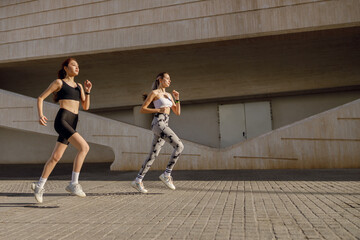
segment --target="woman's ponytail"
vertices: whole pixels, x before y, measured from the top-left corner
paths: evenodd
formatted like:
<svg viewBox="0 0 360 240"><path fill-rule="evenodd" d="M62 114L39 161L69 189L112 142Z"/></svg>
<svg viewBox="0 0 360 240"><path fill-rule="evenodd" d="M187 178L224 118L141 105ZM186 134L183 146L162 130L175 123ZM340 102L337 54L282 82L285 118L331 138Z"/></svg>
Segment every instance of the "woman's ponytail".
<svg viewBox="0 0 360 240"><path fill-rule="evenodd" d="M159 88L160 84L160 79L163 79L165 74L169 74L166 72L161 72L163 73L159 73L156 78L152 85L152 90L155 90ZM143 101L145 101L148 95L145 93L141 96L143 97Z"/></svg>
<svg viewBox="0 0 360 240"><path fill-rule="evenodd" d="M63 68L59 70L58 73L58 78L60 79L64 79L66 76L66 70L65 72L64 68Z"/></svg>

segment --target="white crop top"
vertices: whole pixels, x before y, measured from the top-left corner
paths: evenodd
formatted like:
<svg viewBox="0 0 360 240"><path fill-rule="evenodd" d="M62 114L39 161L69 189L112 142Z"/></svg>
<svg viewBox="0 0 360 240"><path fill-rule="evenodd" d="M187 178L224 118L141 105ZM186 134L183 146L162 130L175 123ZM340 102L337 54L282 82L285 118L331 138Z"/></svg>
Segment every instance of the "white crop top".
<svg viewBox="0 0 360 240"><path fill-rule="evenodd" d="M167 98L163 97L162 97L158 99L154 101L153 101L155 108L158 109L166 107L172 107L172 105L173 105L171 100Z"/></svg>

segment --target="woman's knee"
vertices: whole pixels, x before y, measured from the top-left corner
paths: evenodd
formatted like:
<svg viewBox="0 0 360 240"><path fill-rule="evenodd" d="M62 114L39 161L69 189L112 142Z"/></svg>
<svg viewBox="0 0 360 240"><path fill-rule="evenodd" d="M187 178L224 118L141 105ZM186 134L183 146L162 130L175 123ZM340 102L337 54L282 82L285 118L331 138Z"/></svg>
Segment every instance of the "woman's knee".
<svg viewBox="0 0 360 240"><path fill-rule="evenodd" d="M182 152L184 150L184 146L182 142L180 140L179 142L176 146L178 152Z"/></svg>
<svg viewBox="0 0 360 240"><path fill-rule="evenodd" d="M51 161L55 162L56 163L60 161L62 157L63 154L59 153L53 153L51 157Z"/></svg>
<svg viewBox="0 0 360 240"><path fill-rule="evenodd" d="M90 149L89 145L87 144L89 143L84 143L86 144L82 144L80 150L81 152L88 153Z"/></svg>

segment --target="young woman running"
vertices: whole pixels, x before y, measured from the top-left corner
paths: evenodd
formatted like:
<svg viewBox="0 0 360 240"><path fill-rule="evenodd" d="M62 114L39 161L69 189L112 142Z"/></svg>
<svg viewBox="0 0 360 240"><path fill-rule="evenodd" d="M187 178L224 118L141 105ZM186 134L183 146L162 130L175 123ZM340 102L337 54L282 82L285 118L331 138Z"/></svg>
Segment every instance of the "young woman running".
<svg viewBox="0 0 360 240"><path fill-rule="evenodd" d="M174 95L175 101L173 99L171 94L167 93L165 89L169 87L171 82L169 74L165 72L158 74L158 75L152 87L153 91L147 96L145 94L146 99L142 106L141 111L143 113L155 113L152 123L152 129L154 136L149 156L145 161L136 178L131 185L137 190L142 193L146 193L148 192L145 188L142 182L143 178L150 168L155 159L158 155L162 147L166 141L173 146L174 150L170 158L170 160L164 173L159 176L162 182L170 189L175 190L175 187L171 175L172 170L175 164L184 148L183 144L176 134L170 129L168 125L170 109L177 115L180 115L180 107L179 94L177 91L173 90L172 94ZM148 108L152 102L155 108Z"/></svg>
<svg viewBox="0 0 360 240"><path fill-rule="evenodd" d="M39 203L43 202L44 185L55 166L61 158L67 147L70 142L78 151L73 164L72 180L65 190L75 195L81 197L85 197L86 195L83 191L81 186L78 182L80 171L85 158L89 150L89 146L82 136L75 131L78 120L78 113L80 102L84 110L88 110L90 105L90 92L93 84L87 80L84 83L84 87L80 84L75 82L74 79L79 73L79 66L75 59L71 58L67 58L62 64L61 68L58 73L58 79L52 82L49 86L38 98L37 107L38 105L39 123L42 125L47 126L47 119L43 113L43 102L52 92L54 95L54 101L60 103L60 108L55 118L54 127L59 136L51 156L45 165L41 176L38 183L32 183L31 187L34 192L35 198Z"/></svg>

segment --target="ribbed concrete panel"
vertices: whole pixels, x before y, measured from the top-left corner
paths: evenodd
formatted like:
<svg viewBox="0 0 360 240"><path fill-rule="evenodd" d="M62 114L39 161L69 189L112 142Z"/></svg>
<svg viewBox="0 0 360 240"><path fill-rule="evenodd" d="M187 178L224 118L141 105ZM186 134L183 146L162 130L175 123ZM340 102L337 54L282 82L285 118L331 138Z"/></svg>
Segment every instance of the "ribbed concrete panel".
<svg viewBox="0 0 360 240"><path fill-rule="evenodd" d="M79 54L87 54L112 51L174 45L251 37L256 36L353 26L358 26L360 22L360 2L356 0L280 1L271 1L235 0L197 0L169 1L80 1L64 1L39 1L22 3L0 8L0 62L42 58ZM36 12L36 3L39 8Z"/></svg>
<svg viewBox="0 0 360 240"><path fill-rule="evenodd" d="M0 5L1 18L7 18L41 14L49 11L51 14L58 15L57 13L69 8L75 10L78 14L71 16L66 20L71 20L80 19L86 17L92 17L130 11L134 11L152 8L164 7L170 5L188 3L186 2L207 1L205 0L153 0L149 1L139 0L84 0L80 1L64 0L35 0L29 1L24 0L17 3L14 1L9 1L13 4L4 5ZM48 21L55 21L54 17L53 19L48 19ZM16 11L13 10L16 6Z"/></svg>
<svg viewBox="0 0 360 240"><path fill-rule="evenodd" d="M322 89L349 88L360 85L360 27L350 28L262 37L256 38L177 46L89 55L75 56L80 65L80 76L75 80L82 83L86 79L92 80L94 87L92 95L92 108L131 107L142 104L141 93L149 92L154 77L159 71L169 71L173 81L169 90L175 89L180 92L182 102L195 100L204 101L211 99L228 98L273 94L284 94L288 92L317 90ZM55 78L63 58L28 61L0 64L0 88L6 90L37 98ZM22 49L26 51L33 51L37 48L42 51L41 46L34 45L32 49ZM85 44L88 39L83 38Z"/></svg>
<svg viewBox="0 0 360 240"><path fill-rule="evenodd" d="M35 27L41 27L63 23L71 22L72 23L77 23L77 21L85 21L91 19L103 19L101 18L122 14L134 13L148 10L157 9L163 5L163 7L174 6L178 6L182 4L172 1L168 3L164 3L160 4L159 1L148 1L153 4L149 6L142 6L145 4L134 5L132 8L123 3L130 2L128 1L111 1L113 2L105 1L107 2L102 1L98 3L84 4L69 7L55 8L43 11L39 10L28 14L14 14L14 16L4 17L5 13L1 15L2 24L1 25L1 31L18 30ZM198 2L201 0L189 0L185 2Z"/></svg>
<svg viewBox="0 0 360 240"><path fill-rule="evenodd" d="M27 3L32 2L38 1L36 0L3 0L1 1L0 2L0 7L7 7L15 5Z"/></svg>

